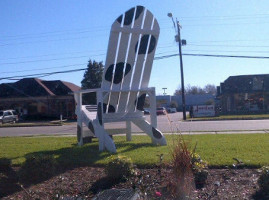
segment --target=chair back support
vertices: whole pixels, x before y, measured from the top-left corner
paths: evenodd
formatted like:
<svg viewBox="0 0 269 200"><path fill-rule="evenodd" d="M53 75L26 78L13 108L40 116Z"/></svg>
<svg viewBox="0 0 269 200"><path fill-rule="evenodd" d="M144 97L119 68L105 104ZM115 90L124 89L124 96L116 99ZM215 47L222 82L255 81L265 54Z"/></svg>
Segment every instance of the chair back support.
<svg viewBox="0 0 269 200"><path fill-rule="evenodd" d="M105 66L102 83L103 97L103 113L112 113L114 112L119 113L134 112L142 110L146 95L145 92L138 91L148 87L153 60L157 44L160 29L157 21L154 17L151 12L142 6L137 6L132 8L116 19L112 26L109 41Z"/></svg>

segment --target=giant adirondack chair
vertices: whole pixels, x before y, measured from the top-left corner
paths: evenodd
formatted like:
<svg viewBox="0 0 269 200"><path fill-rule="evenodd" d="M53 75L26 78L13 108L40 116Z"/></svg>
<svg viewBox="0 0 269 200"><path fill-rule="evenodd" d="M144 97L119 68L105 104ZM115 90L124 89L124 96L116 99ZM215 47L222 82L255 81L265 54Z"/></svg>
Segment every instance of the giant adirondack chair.
<svg viewBox="0 0 269 200"><path fill-rule="evenodd" d="M99 139L99 150L102 151L106 149L111 152L116 152L116 148L113 140L110 135L116 133L122 133L125 129L127 141L131 141L131 122L151 137L153 144L166 145L166 140L162 133L157 129L156 104L155 88L149 88L148 86L155 52L159 34L159 26L157 21L149 10L142 6L136 6L117 18L113 24L111 29L107 54L102 83L100 89L95 89L81 90L74 93L75 99L77 104L76 109L77 119L78 117L77 132L79 145L83 144L85 138L92 134ZM82 105L82 94L96 92L97 100L97 106L86 105ZM105 129L105 123L119 122L126 121L126 128L122 129L109 130ZM146 121L143 112L143 108L146 96L149 95L150 107L150 123ZM87 126L88 132L84 130L83 124Z"/></svg>

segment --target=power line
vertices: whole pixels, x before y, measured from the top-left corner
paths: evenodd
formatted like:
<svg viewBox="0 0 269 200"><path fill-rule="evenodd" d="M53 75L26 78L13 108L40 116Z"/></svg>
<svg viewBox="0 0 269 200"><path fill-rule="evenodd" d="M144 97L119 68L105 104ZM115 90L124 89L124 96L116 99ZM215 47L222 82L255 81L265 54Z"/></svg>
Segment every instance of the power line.
<svg viewBox="0 0 269 200"><path fill-rule="evenodd" d="M269 57L263 56L243 56L227 55L219 55L203 54L185 54L187 53L183 54L183 55L188 56L197 56L212 57L216 57L231 58L241 58L256 59L269 59Z"/></svg>
<svg viewBox="0 0 269 200"><path fill-rule="evenodd" d="M201 43L211 43L226 42L257 42L261 41L259 42L269 41L268 39L253 39L251 40L247 39L243 39L239 40L238 39L234 40L215 40L199 41L194 41L194 44Z"/></svg>
<svg viewBox="0 0 269 200"><path fill-rule="evenodd" d="M73 29L67 30L63 30L53 31L34 33L27 34L9 35L3 35L2 34L1 39L10 40L23 39L34 38L51 36L55 35L59 35L61 36L66 33L67 34L77 34L93 32L108 31L109 31L110 27L111 26L95 26L90 29L86 28ZM227 20L246 19L250 18L252 19L256 19L265 18L269 17L269 15L267 14L263 14L259 15L244 15L224 16L206 16L186 17L180 17L181 20L188 20L186 21L193 20L197 20L201 21L201 18L205 18L211 20ZM169 21L166 19L160 19L157 21Z"/></svg>
<svg viewBox="0 0 269 200"><path fill-rule="evenodd" d="M232 53L230 52L237 53L269 53L269 51L252 51L236 50L218 50L220 49L207 50L195 49L197 50L193 49L186 49L188 50L184 50L184 52L189 52L187 51L194 52L225 52Z"/></svg>
<svg viewBox="0 0 269 200"><path fill-rule="evenodd" d="M190 16L192 17L185 16L179 17L182 19L191 19L195 18L193 19L209 18L230 18L245 17L249 17L253 18L258 17L269 17L269 14L254 14L252 15L228 15L220 16L222 15L212 16L213 15L209 16L210 15L206 16L207 15L203 16Z"/></svg>
<svg viewBox="0 0 269 200"><path fill-rule="evenodd" d="M8 36L2 36L2 40L4 37L8 38L9 37L12 39L6 39L3 41L14 40L18 40L29 39L38 38L51 37L58 36L63 37L63 33L66 31L57 31L53 32L50 32L40 33L40 35L23 34L24 35ZM86 38L93 37L93 35L90 36L78 37L73 38L57 39L46 40L27 42L12 43L8 43L0 44L0 46L7 46L16 45L29 44L38 43L51 42L55 42L71 40L75 40L84 39ZM201 26L209 26L230 25L234 25L238 26L240 24L247 25L252 24L257 25L261 24L265 24L269 23L268 21L264 21L266 22L258 22L234 23L224 23L208 24L188 24L184 25L184 27ZM87 30L74 32L67 32L67 34L81 34L88 33L105 32L105 31L108 32L109 30L108 26L107 28L98 30ZM49 33L55 33L52 35L45 35ZM100 36L106 36L104 35L100 35L100 33L97 35ZM169 29L167 28L162 28L165 29ZM221 19L222 21L224 20L222 19ZM11 37L16 37L14 38Z"/></svg>
<svg viewBox="0 0 269 200"><path fill-rule="evenodd" d="M21 64L38 62L53 61L58 60L71 59L75 59L87 57L96 56L103 56L106 54L104 53L100 54L90 55L81 56L77 56L60 58L41 59L37 60L31 60L15 62L10 62L0 63L2 65L8 65ZM192 43L187 44L190 46L200 46L205 47L203 46L210 47L234 47L255 48L268 48L269 46L260 46L254 45L256 46L248 45L208 45ZM241 51L231 50L224 51L216 50L190 50L188 51L213 52L211 51L218 52L236 52L238 53L243 52L262 53L268 53L268 51L245 51L239 50ZM168 45L166 46L161 46L156 50L163 48L177 47L173 45ZM60 54L48 54L44 55L36 56L37 57L43 57L54 55L62 55ZM161 52L157 54L159 54L170 53L171 51ZM67 54L82 53L80 52L72 52L68 53L64 53ZM19 59L19 57L14 57L12 58L6 58L9 59ZM100 50L98 51L103 52L105 52L106 51ZM20 57L23 58L29 58L27 57Z"/></svg>
<svg viewBox="0 0 269 200"><path fill-rule="evenodd" d="M214 57L231 58L240 58L257 59L269 59L269 57L259 56L243 56L227 55L221 55L205 54L194 54L184 53L181 55L188 56L192 56L209 57ZM178 54L173 54L164 56L157 57L156 56L154 60L157 60L173 57L180 55Z"/></svg>
<svg viewBox="0 0 269 200"><path fill-rule="evenodd" d="M259 46L255 45L257 46L251 45L220 45L222 44L218 45L213 45L209 44L211 45L200 44L192 43L188 43L188 46L199 46L214 47L239 47L254 48L269 48L269 46L262 46L264 45Z"/></svg>
<svg viewBox="0 0 269 200"><path fill-rule="evenodd" d="M69 73L81 71L88 69L86 68L80 68L82 69L69 70L63 71L59 71L47 73L32 74L16 76L2 77L0 77L0 80L10 79L19 78L23 78L39 76L47 76L64 73ZM211 57L228 58L239 58L256 59L269 59L269 57L261 56L244 56L226 55L222 55L204 54L192 54L184 53L181 55L188 56L192 56L207 57ZM180 54L172 54L168 55L156 57L155 56L154 60L158 60L165 59L172 57L178 56Z"/></svg>
<svg viewBox="0 0 269 200"><path fill-rule="evenodd" d="M92 51L78 51L74 52L60 53L48 54L38 55L32 56L34 55L29 56L17 57L1 58L1 60L16 60L21 59L34 58L38 58L54 56L61 55L75 54L86 53L93 53L100 52L104 54L105 54L106 51L104 50L93 50L95 51L90 52ZM165 46L160 45L156 48L159 49L166 48L175 47L174 45L168 44L170 45L164 44L163 45ZM92 56L96 56L94 55L89 55L89 57Z"/></svg>
<svg viewBox="0 0 269 200"><path fill-rule="evenodd" d="M0 46L10 46L14 45L29 44L39 43L54 42L66 41L71 40L78 40L87 38L91 38L93 37L92 35L90 36L81 37L73 38L60 39L44 40L40 41L26 42L14 43L0 44ZM98 36L94 36L96 37L103 36L105 35L101 35L99 33Z"/></svg>
<svg viewBox="0 0 269 200"><path fill-rule="evenodd" d="M226 50L228 51L222 50L199 50L187 49L189 50L184 50L184 52L221 52L228 52L243 53L247 53L245 52L252 53L269 53L269 51L246 51ZM1 72L2 74L5 73L15 73L19 72L36 71L41 71L49 69L61 68L65 68L75 66L87 65L87 63L77 63L79 64L64 65L55 67L51 67L39 69L33 69L17 71L12 70L14 71ZM104 54L98 54L96 55L83 56L75 57L71 57L54 59L40 60L36 60L20 62L8 63L0 63L1 64L18 64L34 62L47 61L58 60L65 59L69 59L85 57L97 56L106 55ZM173 53L176 51L164 51L166 52L161 52L156 54L156 55L160 55L169 53Z"/></svg>
<svg viewBox="0 0 269 200"><path fill-rule="evenodd" d="M46 54L40 55L35 55L27 56L17 57L1 58L1 60L16 60L20 59L35 58L49 57L51 56L66 55L74 54L89 53L93 53L93 50L92 52L90 51L75 51L75 52L59 53ZM104 53L106 51L102 50L94 50L95 54L96 52L100 52Z"/></svg>
<svg viewBox="0 0 269 200"><path fill-rule="evenodd" d="M20 64L29 63L40 62L49 61L53 61L67 59L72 59L83 58L88 57L90 56L88 55L86 56L80 56L68 57L60 58L46 59L36 60L32 60L17 62L16 62L0 63L2 65L7 65ZM91 56L102 56L106 54L97 54L95 55L90 55Z"/></svg>
<svg viewBox="0 0 269 200"><path fill-rule="evenodd" d="M45 32L30 34L11 35L9 36L1 36L1 39L13 38L17 39L15 38L25 37L29 38L41 36L41 37L53 35L63 35L63 33L80 33L84 33L100 31L108 30L109 27L101 26L97 27L93 27L90 29L79 29L63 30L53 31ZM103 29L97 29L101 27Z"/></svg>
<svg viewBox="0 0 269 200"><path fill-rule="evenodd" d="M111 26L94 26L96 27L91 27L91 29L85 28L74 29L66 30L49 31L45 32L33 33L28 34L8 35L2 35L1 37L2 39L15 38L21 39L37 37L43 37L53 35L53 34L62 35L65 33L69 34L72 33L76 34L83 33L95 32L102 31L109 31L110 27ZM242 15L222 16L197 16L193 17L184 16L180 17L180 19L185 20L201 20L201 18L213 19L214 20L219 18L221 20L225 20L244 19L248 18L255 19L264 18L269 17L269 14L257 14L253 15ZM165 17L165 20L164 18L162 19L157 20L160 21L164 21L162 20L168 21Z"/></svg>
<svg viewBox="0 0 269 200"><path fill-rule="evenodd" d="M75 56L71 57L57 58L44 59L34 60L30 60L14 62L10 62L0 63L0 65L9 65L20 64L31 63L38 62L53 61L57 60L72 59L82 58L87 57L98 56L102 56L106 55L105 53L101 53L101 54L88 55L82 56ZM36 56L37 57L43 57L54 55L63 55L61 54L48 54L44 55ZM158 47L159 48L167 48L174 47L174 45L168 45L170 46L166 46ZM6 58L12 60L14 59L15 60L19 59L19 57L15 57L11 58ZM67 54L82 53L80 52L72 52L68 53L64 53ZM28 57L20 57L23 58L30 58L30 56L26 56ZM105 52L104 50L100 50L99 52Z"/></svg>
<svg viewBox="0 0 269 200"><path fill-rule="evenodd" d="M15 76L5 77L0 77L0 80L8 79L19 78L28 78L38 76L47 76L57 74L67 73L76 72L88 69L86 68L80 68L82 69L69 70L63 71L59 71L47 73L45 73L32 74L24 75Z"/></svg>
<svg viewBox="0 0 269 200"><path fill-rule="evenodd" d="M39 69L31 69L27 70L15 71L1 72L1 74L2 74L6 73L4 74L12 73L14 73L12 74L21 72L36 71L41 71L51 69L62 68L66 68L76 66L81 66L85 65L84 66L88 64L86 63L82 63L78 64L64 65L63 66L51 67Z"/></svg>

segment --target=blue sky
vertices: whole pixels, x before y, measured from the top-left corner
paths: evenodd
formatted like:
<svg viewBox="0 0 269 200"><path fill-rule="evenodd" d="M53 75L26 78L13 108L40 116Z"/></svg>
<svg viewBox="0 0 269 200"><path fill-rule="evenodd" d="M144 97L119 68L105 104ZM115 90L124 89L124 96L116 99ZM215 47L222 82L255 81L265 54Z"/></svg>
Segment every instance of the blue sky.
<svg viewBox="0 0 269 200"><path fill-rule="evenodd" d="M171 19L167 17L167 12L172 12L174 16L178 18L182 26L181 34L182 38L187 40L187 46L183 46L183 53L229 55L262 56L269 56L269 0L257 0L214 0L156 1L116 0L112 1L98 0L72 0L64 1L28 0L22 1L16 0L0 0L0 78L5 77L85 68L89 59L105 62L105 57L111 25L116 18L130 8L140 4L147 7L155 16L159 22L161 31L156 56L161 56L178 53L177 45L174 41L175 33ZM254 59L220 58L183 56L185 84L196 85L202 87L207 84L213 84L217 85L231 75L259 74L269 73L269 59ZM155 86L158 94L163 94L163 87L168 88L166 92L171 95L180 84L180 66L178 56L154 61L150 82L150 86ZM83 77L83 71L79 72L48 76L41 78L49 80L59 79L72 82L79 85ZM0 83L16 81L15 80L0 80Z"/></svg>

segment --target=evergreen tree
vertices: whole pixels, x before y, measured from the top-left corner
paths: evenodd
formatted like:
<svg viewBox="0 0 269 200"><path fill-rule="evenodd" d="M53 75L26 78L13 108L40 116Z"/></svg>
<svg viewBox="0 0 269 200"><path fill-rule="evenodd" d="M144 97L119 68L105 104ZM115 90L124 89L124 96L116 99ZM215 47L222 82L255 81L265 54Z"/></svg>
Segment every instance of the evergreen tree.
<svg viewBox="0 0 269 200"><path fill-rule="evenodd" d="M81 82L81 88L84 89L89 89L100 88L101 86L104 67L102 63L103 62L98 62L89 60L88 62L87 69L84 74L83 80ZM83 104L96 104L96 93L88 93L83 95Z"/></svg>
<svg viewBox="0 0 269 200"><path fill-rule="evenodd" d="M103 62L97 62L93 60L94 61L89 60L88 62L87 69L84 74L84 77L82 81L81 80L81 85L82 89L87 89L100 88L101 86L102 78L104 67L102 63Z"/></svg>

